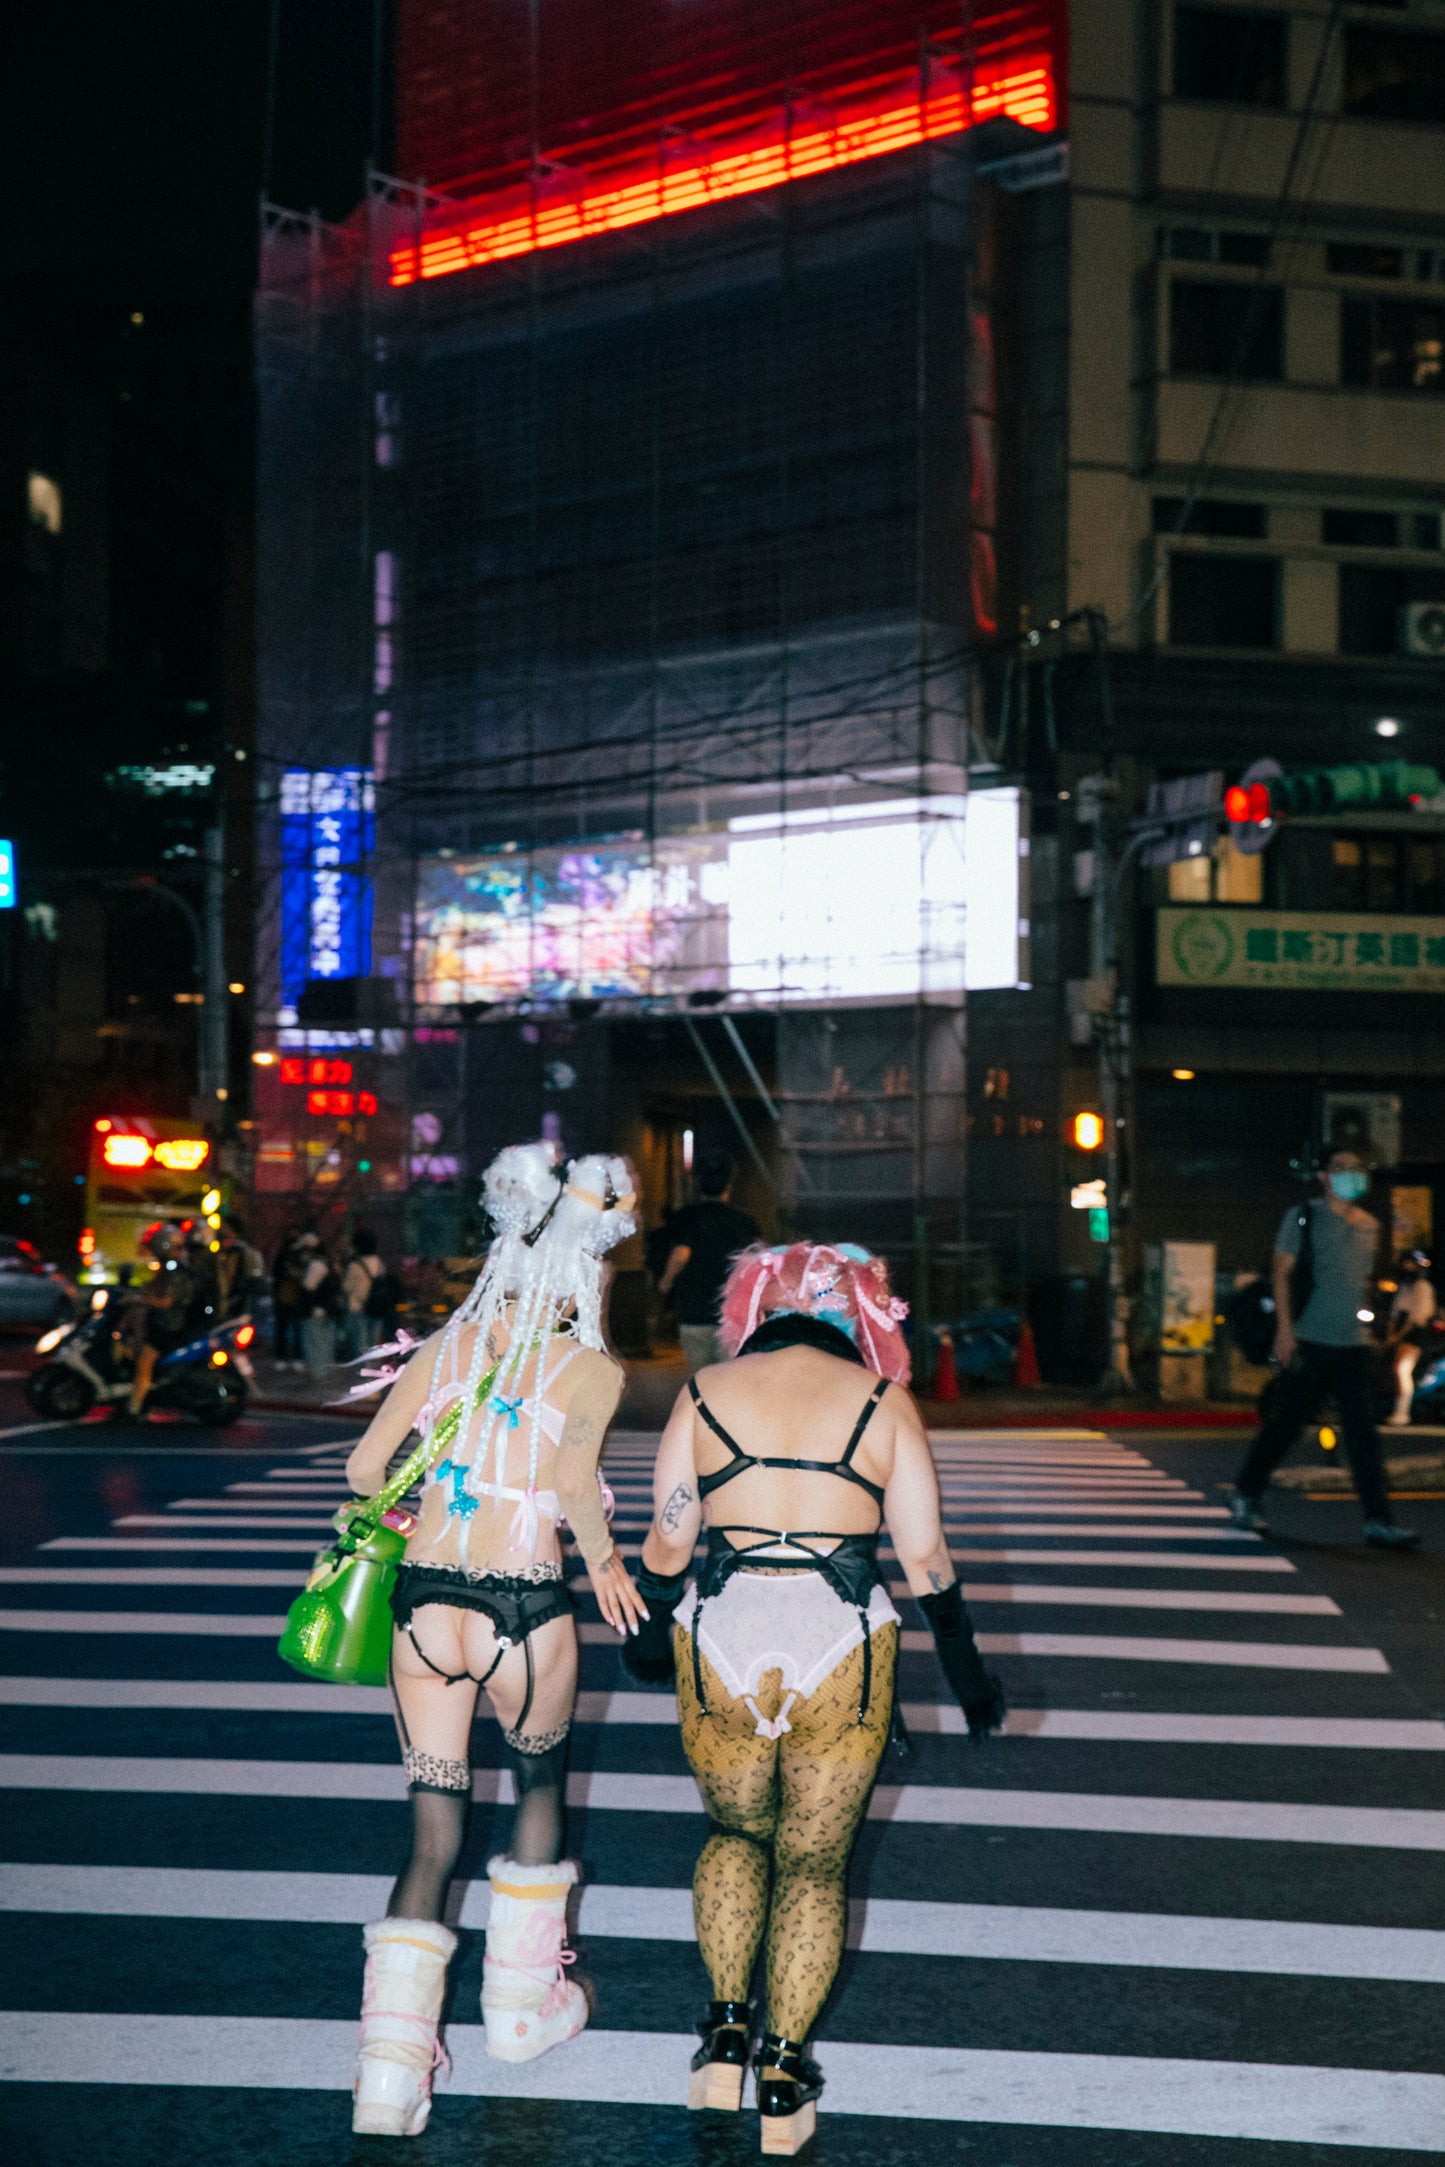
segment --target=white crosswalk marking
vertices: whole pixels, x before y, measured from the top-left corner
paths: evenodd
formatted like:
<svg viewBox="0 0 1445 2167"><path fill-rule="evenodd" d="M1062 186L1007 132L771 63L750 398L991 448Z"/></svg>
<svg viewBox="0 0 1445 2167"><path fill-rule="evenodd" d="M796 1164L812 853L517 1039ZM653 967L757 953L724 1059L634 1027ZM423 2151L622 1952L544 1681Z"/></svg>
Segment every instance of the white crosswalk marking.
<svg viewBox="0 0 1445 2167"><path fill-rule="evenodd" d="M1445 1932L1425 1929L1387 1929L1255 1919L872 1899L850 1905L848 1945L866 1952L1077 1964L1392 1980L1445 1985ZM0 1864L0 1910L310 1923L365 1923L384 1912L390 1884L385 1877L343 1874ZM591 1885L581 1890L577 1928L585 1936L690 1942L695 1932L690 1891L682 1888ZM461 1926L484 1928L489 1910L489 1884L479 1879L468 1884L455 1918Z"/></svg>
<svg viewBox="0 0 1445 2167"><path fill-rule="evenodd" d="M1370 2145L1388 2150L1433 2152L1445 2119L1445 2077L1362 2069L839 2043L828 2048L829 2113L965 2122L1131 2131L1283 2142ZM355 2050L355 2021L283 2018L74 2015L9 2016L0 2046L0 2075L15 2080L342 2091L350 2086ZM671 2106L696 2035L587 2030L566 2051L518 2068L487 2059L480 2026L453 2024L447 2030L452 2066L441 2095Z"/></svg>
<svg viewBox="0 0 1445 2167"><path fill-rule="evenodd" d="M1361 1996L1445 1985L1445 1933L1407 1909L1374 1914L1358 1862L1337 1883L1312 1862L1338 1858L1419 1874L1445 1853L1445 1814L1386 1771L1429 1772L1445 1747L1445 1722L1418 1714L1394 1688L1386 1659L1309 1579L1312 1567L1231 1526L1215 1491L1093 1431L951 1432L937 1439L946 1522L986 1656L1007 1673L1014 1698L1070 1705L1014 1706L999 1745L960 1757L965 1728L909 1610L901 1685L914 1760L888 1763L871 1805L867 1894L849 1913L854 1967L900 1960L1045 1967L1057 1977L1057 2007L1041 2051L1002 2052L954 2041L820 2039L827 2114L1053 2129L1063 2167L1069 2130L1232 2139L1243 2167L1257 2143L1431 2153L1445 2124L1445 2087L1428 2054L1397 2069L1353 2068L1349 2029L1317 2031L1309 2047L1340 2065L1316 2067L1254 2035L1250 2062L1225 2061L1182 2034L1180 2053L1072 2052L1077 2014L1104 1984L1111 2003L1167 1972L1161 2008L1191 1980L1348 1984ZM33 1730L36 1749L0 1755L8 1821L39 1810L43 1826L134 1831L90 1854L31 1848L0 1868L0 1909L56 1918L189 1921L196 1936L259 1925L356 1926L385 1908L388 1873L273 1870L275 1851L207 1869L161 1862L143 1847L147 1818L169 1794L201 1830L243 1800L265 1801L265 1826L329 1800L357 1826L387 1828L404 1791L385 1690L323 1685L287 1674L264 1647L348 1490L341 1471L356 1434L307 1443L219 1488L195 1473L185 1494L135 1492L108 1532L59 1531L0 1570L16 1674L0 1679L0 1703ZM691 1894L670 1861L700 1840L702 1804L677 1750L672 1696L611 1688L617 1641L582 1593L583 1682L568 1799L597 1844L626 1863L582 1890L577 1936L612 1945L623 1972L646 1943L692 1940ZM189 2016L182 1982L151 2016L131 2002L0 2017L0 2079L342 2092L350 2077L355 2021L267 2015L265 1999ZM549 2099L560 2116L595 2101L677 2115L692 2035L594 2030L540 2063L515 2069L486 2060L476 2026L452 2023L453 2098ZM629 1432L608 1448L620 1543L631 1559L649 1523L655 1437ZM937 1861L963 1841L972 1859L1017 1859L998 1903L972 1874L955 1904L942 1863L925 1901L899 1864L921 1840ZM1035 1630L1058 1609L1139 1614L1145 1634ZM1021 1863L1074 1858L1110 1878L1043 1888L1017 1878ZM486 1882L457 1888L458 1925L485 1923ZM475 1796L507 1806L510 1775L478 1764ZM477 1762L502 1758L490 1725L477 1733ZM1135 1885L1172 1908L1104 1909L1133 1899ZM44 1634L51 1676L26 1673ZM1253 1900L1261 1869L1283 1901ZM1354 1890L1338 1907L1313 1892ZM168 1610L166 1589L196 1592Z"/></svg>

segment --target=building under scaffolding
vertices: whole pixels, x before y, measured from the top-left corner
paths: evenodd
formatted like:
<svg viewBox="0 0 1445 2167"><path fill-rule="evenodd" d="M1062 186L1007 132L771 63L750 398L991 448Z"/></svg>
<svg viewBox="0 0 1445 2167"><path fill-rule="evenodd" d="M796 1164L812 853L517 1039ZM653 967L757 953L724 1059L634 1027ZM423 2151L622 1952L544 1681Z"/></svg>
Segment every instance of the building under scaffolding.
<svg viewBox="0 0 1445 2167"><path fill-rule="evenodd" d="M854 1236L890 1252L925 1316L963 1301L964 993L1028 980L1018 791L968 786L977 638L994 630L993 393L986 302L973 270L972 173L978 154L1028 161L1059 123L1052 6L1001 7L965 26L956 8L702 0L685 12L617 6L609 109L584 111L546 66L570 10L541 4L522 28L500 7L485 55L495 125L477 135L476 9L399 9L399 152L426 156L429 188L379 177L346 227L268 212L257 310L261 432L259 681L263 875L256 978L263 1022L256 1105L257 1205L265 1231L340 1204L390 1224L414 1254L462 1246L480 1169L498 1144L532 1132L632 1153L653 1221L679 1197L692 1148L730 1147L748 1200L768 1228Z"/></svg>

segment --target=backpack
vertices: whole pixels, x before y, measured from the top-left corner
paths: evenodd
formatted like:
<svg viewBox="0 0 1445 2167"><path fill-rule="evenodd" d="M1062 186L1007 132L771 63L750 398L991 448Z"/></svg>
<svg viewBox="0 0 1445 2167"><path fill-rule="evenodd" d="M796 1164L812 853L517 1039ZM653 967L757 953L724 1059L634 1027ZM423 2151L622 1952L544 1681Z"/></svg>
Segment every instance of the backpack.
<svg viewBox="0 0 1445 2167"><path fill-rule="evenodd" d="M1238 1288L1226 1299L1223 1311L1228 1328L1246 1359L1255 1365L1265 1365L1272 1357L1278 1321L1271 1279L1260 1275ZM1309 1201L1299 1206L1298 1219L1302 1237L1290 1277L1290 1306L1296 1329L1315 1288L1313 1214Z"/></svg>

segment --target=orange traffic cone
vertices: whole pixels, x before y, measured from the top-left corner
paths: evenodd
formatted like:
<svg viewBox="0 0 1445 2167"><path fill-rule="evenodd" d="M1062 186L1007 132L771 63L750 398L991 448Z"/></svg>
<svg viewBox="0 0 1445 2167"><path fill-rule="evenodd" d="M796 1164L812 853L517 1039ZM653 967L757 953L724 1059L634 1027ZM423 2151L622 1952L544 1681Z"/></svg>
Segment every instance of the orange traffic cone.
<svg viewBox="0 0 1445 2167"><path fill-rule="evenodd" d="M1019 1340L1013 1371L1013 1383L1015 1387L1028 1389L1039 1388L1043 1383L1039 1365L1035 1340L1030 1322L1025 1318L1021 1323Z"/></svg>
<svg viewBox="0 0 1445 2167"><path fill-rule="evenodd" d="M944 1329L938 1333L939 1345L931 1397L938 1402L956 1402L961 1396L955 1362L951 1331Z"/></svg>

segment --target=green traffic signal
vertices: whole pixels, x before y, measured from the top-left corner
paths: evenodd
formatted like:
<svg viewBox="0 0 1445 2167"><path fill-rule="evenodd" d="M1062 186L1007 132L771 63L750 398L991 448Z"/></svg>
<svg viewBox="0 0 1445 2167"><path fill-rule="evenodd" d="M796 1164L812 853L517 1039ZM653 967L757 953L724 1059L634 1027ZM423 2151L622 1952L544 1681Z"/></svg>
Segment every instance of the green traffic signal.
<svg viewBox="0 0 1445 2167"><path fill-rule="evenodd" d="M1440 773L1432 766L1398 760L1378 763L1360 763L1288 773L1271 779L1268 785L1271 808L1280 813L1315 814L1333 811L1404 807L1441 791Z"/></svg>

